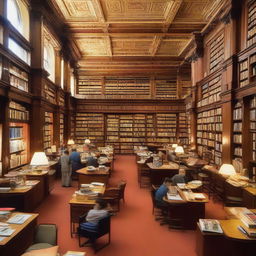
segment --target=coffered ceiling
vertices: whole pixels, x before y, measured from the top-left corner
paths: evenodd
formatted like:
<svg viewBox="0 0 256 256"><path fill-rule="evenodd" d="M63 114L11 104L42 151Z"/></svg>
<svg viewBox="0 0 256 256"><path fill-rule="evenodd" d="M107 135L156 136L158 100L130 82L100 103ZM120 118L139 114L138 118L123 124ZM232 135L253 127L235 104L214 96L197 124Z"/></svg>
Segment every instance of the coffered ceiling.
<svg viewBox="0 0 256 256"><path fill-rule="evenodd" d="M211 12L213 8L218 8L218 3L222 0L50 0L53 4L56 11L65 19L66 30L73 43L79 50L82 57L79 61L80 70L89 74L94 73L108 73L116 72L117 68L121 72L126 72L127 67L131 68L131 63L133 72L146 72L145 66L150 67L150 73L156 67L156 73L161 72L161 65L164 73L168 70L172 70L181 63L183 50L190 43L192 32L202 30L211 17ZM90 63L93 68L90 68Z"/></svg>

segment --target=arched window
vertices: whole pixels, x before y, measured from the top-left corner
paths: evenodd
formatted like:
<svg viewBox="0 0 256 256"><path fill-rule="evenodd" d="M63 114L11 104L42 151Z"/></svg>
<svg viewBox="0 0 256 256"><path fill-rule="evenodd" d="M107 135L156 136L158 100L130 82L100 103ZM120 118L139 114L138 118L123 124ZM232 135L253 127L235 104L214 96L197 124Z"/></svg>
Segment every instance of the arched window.
<svg viewBox="0 0 256 256"><path fill-rule="evenodd" d="M44 66L45 70L49 73L49 79L54 82L55 82L55 52L53 47L48 41L44 47Z"/></svg>
<svg viewBox="0 0 256 256"><path fill-rule="evenodd" d="M29 17L29 11L28 7L23 1L19 0L7 0L7 18L16 30L28 40L29 40L29 26L30 28L29 22L30 24Z"/></svg>
<svg viewBox="0 0 256 256"><path fill-rule="evenodd" d="M7 3L7 18L16 29L22 34L22 23L21 12L19 7L16 1L17 0L8 0Z"/></svg>

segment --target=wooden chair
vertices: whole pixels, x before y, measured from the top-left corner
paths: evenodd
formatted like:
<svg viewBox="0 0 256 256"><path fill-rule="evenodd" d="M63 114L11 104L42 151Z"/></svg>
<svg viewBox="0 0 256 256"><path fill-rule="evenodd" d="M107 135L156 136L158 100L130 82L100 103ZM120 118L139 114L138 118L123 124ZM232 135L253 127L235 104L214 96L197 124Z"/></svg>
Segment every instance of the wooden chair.
<svg viewBox="0 0 256 256"><path fill-rule="evenodd" d="M113 210L115 211L119 211L120 209L120 200L123 200L123 204L125 201L125 190L126 184L127 184L125 180L121 180L117 187L113 187L107 188L103 196L102 195L102 199L106 200L107 202L111 204L112 207L116 207L117 208Z"/></svg>
<svg viewBox="0 0 256 256"><path fill-rule="evenodd" d="M89 246L87 245L92 244L93 250L94 248L95 253L109 245L111 241L111 216L108 216L100 220L99 221L98 225L96 230L88 229L84 228L81 224L86 221L85 220L86 214L79 217L79 226L77 230L78 236L79 245L80 247L85 246ZM101 237L107 235L108 235L108 239L106 243L102 246L97 248L96 244L96 240ZM82 237L88 238L83 244L82 242Z"/></svg>

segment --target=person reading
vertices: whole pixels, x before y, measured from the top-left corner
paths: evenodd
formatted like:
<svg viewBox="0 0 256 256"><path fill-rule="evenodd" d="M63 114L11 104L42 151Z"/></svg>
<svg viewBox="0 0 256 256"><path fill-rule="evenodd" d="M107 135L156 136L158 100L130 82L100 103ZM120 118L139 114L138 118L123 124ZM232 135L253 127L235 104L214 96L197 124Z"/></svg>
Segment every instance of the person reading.
<svg viewBox="0 0 256 256"><path fill-rule="evenodd" d="M185 183L187 182L186 177L186 170L184 168L180 168L179 171L179 173L173 176L171 180L172 181L172 185L176 186L179 183Z"/></svg>
<svg viewBox="0 0 256 256"><path fill-rule="evenodd" d="M166 206L166 202L163 199L164 195L165 197L166 195L169 190L169 186L173 185L172 184L172 182L171 178L167 177L164 180L163 184L159 187L155 193L155 198L157 206Z"/></svg>

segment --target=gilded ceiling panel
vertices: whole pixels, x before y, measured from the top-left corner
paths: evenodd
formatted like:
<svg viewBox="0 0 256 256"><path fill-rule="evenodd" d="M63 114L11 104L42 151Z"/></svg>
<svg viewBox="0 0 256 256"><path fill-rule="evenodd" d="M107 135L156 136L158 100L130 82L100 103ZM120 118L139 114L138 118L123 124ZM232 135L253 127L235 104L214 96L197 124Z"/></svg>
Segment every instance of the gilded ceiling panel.
<svg viewBox="0 0 256 256"><path fill-rule="evenodd" d="M179 56L184 48L187 44L188 42L187 40L183 40L179 41L175 40L171 41L172 40L163 40L161 43L159 48L157 52L156 51L156 56Z"/></svg>
<svg viewBox="0 0 256 256"><path fill-rule="evenodd" d="M77 39L77 42L81 51L83 56L108 56L108 52L105 38L103 37L99 38L89 38Z"/></svg>

